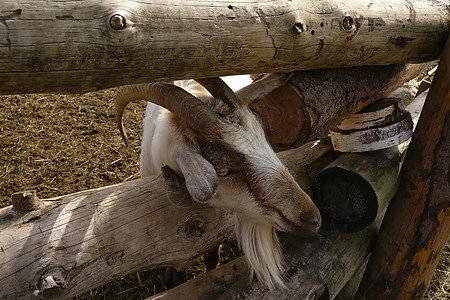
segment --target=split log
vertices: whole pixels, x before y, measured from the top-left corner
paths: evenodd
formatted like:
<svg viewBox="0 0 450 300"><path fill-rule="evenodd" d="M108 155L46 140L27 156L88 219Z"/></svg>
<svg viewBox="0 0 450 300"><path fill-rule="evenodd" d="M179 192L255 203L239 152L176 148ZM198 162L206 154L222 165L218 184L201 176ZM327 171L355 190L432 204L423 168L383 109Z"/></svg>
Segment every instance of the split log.
<svg viewBox="0 0 450 300"><path fill-rule="evenodd" d="M349 66L397 64L407 62L422 62L436 59L443 48L449 29L450 11L446 0L404 0L400 1L380 0L368 5L366 1L348 0L317 1L313 0L292 1L280 0L269 1L245 0L237 2L204 0L182 2L174 0L164 2L120 0L92 1L2 0L0 21L0 94L45 92L76 93L97 90L120 85L162 80L184 79L255 73L280 72Z"/></svg>
<svg viewBox="0 0 450 300"><path fill-rule="evenodd" d="M0 209L0 299L32 299L36 297L67 299L130 273L158 266L172 266L180 269L187 268L195 259L208 250L222 242L234 239L232 217L227 212L217 210L205 205L193 204L188 195L184 185L174 179L165 181L162 177L151 177L134 181L60 197L42 200L35 209L27 213L21 211L22 205ZM279 153L280 158L290 170L303 188L310 191L307 172L319 157L323 160L330 162L335 158L327 158L333 151L330 145L310 143L301 148Z"/></svg>
<svg viewBox="0 0 450 300"><path fill-rule="evenodd" d="M404 162L399 189L389 206L382 224L375 247L356 297L358 299L421 299L429 284L446 242L450 233L450 197L449 169L450 163L450 43L448 41L432 83Z"/></svg>
<svg viewBox="0 0 450 300"><path fill-rule="evenodd" d="M264 286L257 282L250 282L247 276L248 267L245 259L240 258L174 288L149 298L146 300L159 300L182 299L186 300L233 299L249 300L253 299L278 300L304 299L317 300L333 299L345 285L365 261L370 252L377 230L373 227L368 227L358 233L345 233L329 227L321 230L319 237L310 240L298 239L281 239L286 255L286 263L287 267L286 278L287 289L270 291Z"/></svg>

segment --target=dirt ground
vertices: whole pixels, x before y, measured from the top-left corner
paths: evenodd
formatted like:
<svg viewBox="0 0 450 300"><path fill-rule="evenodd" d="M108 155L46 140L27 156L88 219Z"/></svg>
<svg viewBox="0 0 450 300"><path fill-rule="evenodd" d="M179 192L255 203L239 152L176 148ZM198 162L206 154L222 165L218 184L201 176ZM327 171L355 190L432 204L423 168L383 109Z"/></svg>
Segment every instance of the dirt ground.
<svg viewBox="0 0 450 300"><path fill-rule="evenodd" d="M145 102L131 104L128 108L125 117L129 135L129 147L125 147L115 126L113 101L114 89L81 95L46 95L42 94L5 96L0 96L0 207L9 206L12 193L36 188L41 199L114 184L139 178L138 158L140 149L141 131L141 121L144 114ZM76 299L143 299L164 290L162 282L162 271L158 269L130 275L77 297ZM448 243L442 259L424 299L450 299L450 248Z"/></svg>

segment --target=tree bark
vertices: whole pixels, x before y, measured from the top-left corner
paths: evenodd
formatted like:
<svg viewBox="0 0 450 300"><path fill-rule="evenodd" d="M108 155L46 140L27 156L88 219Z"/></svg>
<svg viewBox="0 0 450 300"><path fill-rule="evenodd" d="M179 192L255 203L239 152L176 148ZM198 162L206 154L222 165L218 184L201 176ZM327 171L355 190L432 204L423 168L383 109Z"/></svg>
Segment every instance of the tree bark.
<svg viewBox="0 0 450 300"><path fill-rule="evenodd" d="M253 102L250 106L260 117L265 128L267 137L274 149L279 151L298 147L306 142L327 136L330 128L352 114L371 104L376 100L387 96L407 81L416 77L421 73L431 68L434 63L381 66L373 66L318 70L294 72L289 82Z"/></svg>
<svg viewBox="0 0 450 300"><path fill-rule="evenodd" d="M389 202L397 190L399 173L409 142L408 141L398 146L365 153L343 154L320 172L317 177L319 184L319 196L318 201L323 209L327 210L335 221L338 227L348 231L356 231L375 222L379 224L382 219ZM416 97L404 110L410 113L414 128L418 121L428 90Z"/></svg>
<svg viewBox="0 0 450 300"><path fill-rule="evenodd" d="M195 259L208 250L222 242L234 239L233 228L233 219L229 213L205 205L193 204L184 186L174 178L166 181L161 177L151 177L134 181L60 197L37 201L34 196L32 202L40 202L31 212L24 213L22 208L29 210L30 205L21 205L20 201L27 201L29 193L24 193L24 197L15 197L16 206L0 209L0 299L32 299L36 297L67 299L130 273L159 266L172 266L180 269L187 268ZM330 145L319 144L314 146L310 143L301 148L279 153L280 158L305 190L311 192L307 170L316 165L314 160L322 158L329 163L332 159L328 156L333 151Z"/></svg>
<svg viewBox="0 0 450 300"><path fill-rule="evenodd" d="M330 128L344 119L349 115L357 112L369 105L378 99L386 97L392 92L406 82L414 78L431 67L433 63L420 64L358 67L348 68L305 71L295 72L290 81L293 84L298 87L300 95L306 107L310 121L310 126L306 140L327 136Z"/></svg>
<svg viewBox="0 0 450 300"><path fill-rule="evenodd" d="M450 184L448 179L450 162L450 41L447 45L442 55L440 63L430 89L405 159L399 189L390 204L380 230L380 234L356 298L361 299L421 299L429 284L443 249L450 233Z"/></svg>
<svg viewBox="0 0 450 300"><path fill-rule="evenodd" d="M446 0L406 0L398 1L382 0L372 3L354 0L330 0L326 1L302 0L278 0L263 2L255 0L246 0L238 2L202 0L194 1L139 1L123 0L91 1L2 0L0 18L0 94L45 92L76 93L97 90L120 85L162 80L197 78L241 74L276 72L368 65L384 65L408 62L422 62L436 59L443 48L449 29L450 11Z"/></svg>

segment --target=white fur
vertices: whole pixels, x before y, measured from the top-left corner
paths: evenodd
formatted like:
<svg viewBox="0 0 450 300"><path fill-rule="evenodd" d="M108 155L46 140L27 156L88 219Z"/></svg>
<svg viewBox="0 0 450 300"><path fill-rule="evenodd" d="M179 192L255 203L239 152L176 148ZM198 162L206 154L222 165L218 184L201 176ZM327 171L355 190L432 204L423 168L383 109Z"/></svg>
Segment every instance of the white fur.
<svg viewBox="0 0 450 300"><path fill-rule="evenodd" d="M263 129L261 125L253 114L246 106L236 111L238 115L240 124L234 124L231 119L224 128L221 137L226 144L233 145L235 150L245 156L249 164L258 170L249 180L255 180L259 190L263 191L264 199L255 199L248 188L230 184L226 177L218 177L219 182L217 190L213 198L206 202L210 205L234 210L236 214L236 234L239 245L246 256L252 271L260 281L264 283L271 289L275 287L284 287L282 276L283 268L281 248L276 234L275 229L289 232L293 230L290 223L286 224L286 218L293 223L298 222L299 218L298 213L301 209L301 201L313 203L306 194L302 191L266 141ZM165 109L154 104L148 102L144 124L144 132L140 162L141 173L142 177L159 174L163 166L167 165L175 171L181 173L181 168L174 159L182 151L195 154L200 152L196 145L186 145L186 138L181 131L174 126L169 117L170 112ZM211 98L205 89L194 81L188 80L174 83L204 101ZM277 195L279 185L285 185L300 196L286 201ZM235 89L241 87L250 80L241 78L224 78ZM284 210L279 214L273 212L270 208ZM264 200L268 202L263 207L259 203Z"/></svg>
<svg viewBox="0 0 450 300"><path fill-rule="evenodd" d="M140 164L140 171L141 177L160 174L163 166L167 165L179 173L180 169L173 159L173 156L181 136L174 127L170 124L168 114L172 113L162 107L149 102L147 103L146 114L143 123L143 129L144 133L141 147Z"/></svg>
<svg viewBox="0 0 450 300"><path fill-rule="evenodd" d="M279 241L275 229L270 223L258 221L247 217L241 214L236 214L236 235L239 246L245 254L251 270L251 277L255 273L259 281L265 283L272 290L277 286L282 288L286 288L281 275L283 271L283 258Z"/></svg>

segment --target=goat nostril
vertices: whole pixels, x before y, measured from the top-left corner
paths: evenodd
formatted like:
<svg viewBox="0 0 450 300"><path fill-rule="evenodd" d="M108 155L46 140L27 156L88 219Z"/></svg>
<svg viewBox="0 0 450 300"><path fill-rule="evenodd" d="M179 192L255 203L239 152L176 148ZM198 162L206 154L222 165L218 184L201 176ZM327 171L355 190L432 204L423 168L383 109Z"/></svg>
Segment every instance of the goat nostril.
<svg viewBox="0 0 450 300"><path fill-rule="evenodd" d="M302 213L300 217L300 220L303 225L309 225L320 226L321 222L321 216L316 213L312 211L308 211L303 213Z"/></svg>

